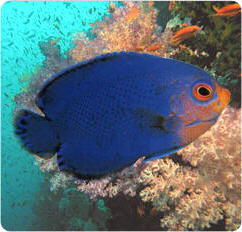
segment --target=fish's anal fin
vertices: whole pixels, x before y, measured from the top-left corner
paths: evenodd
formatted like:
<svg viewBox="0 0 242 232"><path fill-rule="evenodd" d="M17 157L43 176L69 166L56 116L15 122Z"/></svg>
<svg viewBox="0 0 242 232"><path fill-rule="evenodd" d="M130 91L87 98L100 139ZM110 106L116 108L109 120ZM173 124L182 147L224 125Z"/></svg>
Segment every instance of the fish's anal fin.
<svg viewBox="0 0 242 232"><path fill-rule="evenodd" d="M86 141L85 138L79 138L73 141L63 143L57 153L57 159L58 165L60 170L68 173L72 175L76 178L83 180L87 180L100 178L104 176L111 171L112 165L109 164L110 159L109 156L105 156L106 152L103 156L98 150L93 143Z"/></svg>

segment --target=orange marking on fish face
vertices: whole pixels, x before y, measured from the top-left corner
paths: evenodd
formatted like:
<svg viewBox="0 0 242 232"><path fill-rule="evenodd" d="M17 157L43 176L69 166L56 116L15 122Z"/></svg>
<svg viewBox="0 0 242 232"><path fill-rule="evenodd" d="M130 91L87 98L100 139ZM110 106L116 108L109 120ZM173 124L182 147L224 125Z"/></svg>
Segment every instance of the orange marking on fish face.
<svg viewBox="0 0 242 232"><path fill-rule="evenodd" d="M221 113L224 108L228 105L230 101L230 97L231 95L230 91L224 88L215 82L215 84L214 82L215 87L220 103L219 105L219 102L216 102L212 103L213 108L215 112L220 113Z"/></svg>
<svg viewBox="0 0 242 232"><path fill-rule="evenodd" d="M209 113L209 111L203 107L199 108L197 104L192 101L185 92L184 92L177 97L181 100L172 106L172 110L174 110L176 116L182 121L183 125L179 131L178 132L180 138L183 144L187 144L191 142L201 135L202 134L208 129L212 126L213 122L208 122L198 123L193 125L191 124L201 118L205 119ZM213 117L217 117L216 113ZM186 126L190 124L192 125L188 126Z"/></svg>
<svg viewBox="0 0 242 232"><path fill-rule="evenodd" d="M198 100L195 96L191 97L185 91L177 96L177 100L176 100L171 104L171 108L179 119L182 121L184 126L180 129L179 133L179 137L180 137L184 144L188 144L194 140L210 128L215 122L217 117L229 103L230 99L230 92L226 89L221 86L214 81L214 87L216 94L214 100L207 104L202 100L200 104L192 99L194 97ZM196 88L199 84L194 86ZM194 123L197 121L199 123Z"/></svg>
<svg viewBox="0 0 242 232"><path fill-rule="evenodd" d="M128 14L127 14L125 19L127 23L129 23L134 20L136 19L139 14L139 10L135 7L134 6Z"/></svg>
<svg viewBox="0 0 242 232"><path fill-rule="evenodd" d="M181 118L181 114L180 117L184 123L188 124L196 120L195 116L194 118L194 113L191 107L191 104L185 95L183 93L179 95L180 98L183 103L184 109L184 113Z"/></svg>
<svg viewBox="0 0 242 232"><path fill-rule="evenodd" d="M179 134L179 135L181 139L184 144L188 144L193 141L208 130L214 123L212 122L204 122L189 126L184 126L186 127L182 128Z"/></svg>
<svg viewBox="0 0 242 232"><path fill-rule="evenodd" d="M197 104L194 102L189 98L188 97L188 102L193 110L197 112L199 112L194 116L198 119L202 121L210 120L212 119L221 113L229 103L231 94L230 94L229 90L226 89L221 86L216 82L215 81L213 82L217 95L217 99L214 100L210 103L206 105L201 105ZM204 99L200 101L204 103ZM208 102L210 99L212 98L208 98Z"/></svg>
<svg viewBox="0 0 242 232"><path fill-rule="evenodd" d="M207 106L199 105L193 101L187 96L183 95L180 95L181 100L182 99L184 107L184 111L182 114L178 115L181 120L184 124L182 125L184 125L179 132L179 136L184 144L187 144L191 142L208 130L214 123L213 121L208 121L217 117L218 113L213 111L213 109L208 104ZM196 123L193 125L191 124L197 121L198 120L202 121L200 123Z"/></svg>

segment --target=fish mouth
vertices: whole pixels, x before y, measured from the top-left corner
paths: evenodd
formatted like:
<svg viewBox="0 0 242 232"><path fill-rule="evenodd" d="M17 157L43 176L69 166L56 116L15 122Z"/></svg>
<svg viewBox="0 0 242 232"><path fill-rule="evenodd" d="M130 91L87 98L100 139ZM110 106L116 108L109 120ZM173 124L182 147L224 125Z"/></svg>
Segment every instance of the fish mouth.
<svg viewBox="0 0 242 232"><path fill-rule="evenodd" d="M218 113L221 113L226 107L229 104L230 100L231 94L229 90L224 88L217 83L215 81L214 84L218 97L218 100L214 102L213 107L214 111Z"/></svg>
<svg viewBox="0 0 242 232"><path fill-rule="evenodd" d="M203 120L205 121L201 120L197 120L193 122L186 125L186 127L194 126L201 123L211 124L215 124L219 116L218 114L217 116L213 118L208 120Z"/></svg>

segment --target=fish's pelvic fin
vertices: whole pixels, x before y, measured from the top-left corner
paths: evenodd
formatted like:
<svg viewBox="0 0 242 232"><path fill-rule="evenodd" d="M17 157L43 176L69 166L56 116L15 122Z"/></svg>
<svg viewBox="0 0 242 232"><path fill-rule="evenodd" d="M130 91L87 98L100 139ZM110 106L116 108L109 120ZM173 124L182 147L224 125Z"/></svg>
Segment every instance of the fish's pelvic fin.
<svg viewBox="0 0 242 232"><path fill-rule="evenodd" d="M52 157L57 150L58 146L59 146L59 142L51 126L51 122L42 116L27 110L20 111L15 120L15 132L20 138L22 142L25 146L30 152L34 153L42 158L46 158L47 159Z"/></svg>

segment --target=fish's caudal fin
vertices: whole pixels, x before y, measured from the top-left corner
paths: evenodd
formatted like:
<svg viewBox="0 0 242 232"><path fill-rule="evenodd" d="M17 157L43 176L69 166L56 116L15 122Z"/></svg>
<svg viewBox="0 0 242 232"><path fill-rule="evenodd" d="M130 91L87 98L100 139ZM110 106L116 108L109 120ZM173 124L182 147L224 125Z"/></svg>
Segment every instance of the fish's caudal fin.
<svg viewBox="0 0 242 232"><path fill-rule="evenodd" d="M51 121L48 120L40 115L27 110L21 110L15 120L15 133L20 137L22 142L29 151L34 153L39 156L46 159L52 157L57 150L59 146L59 142L55 133L51 126Z"/></svg>

